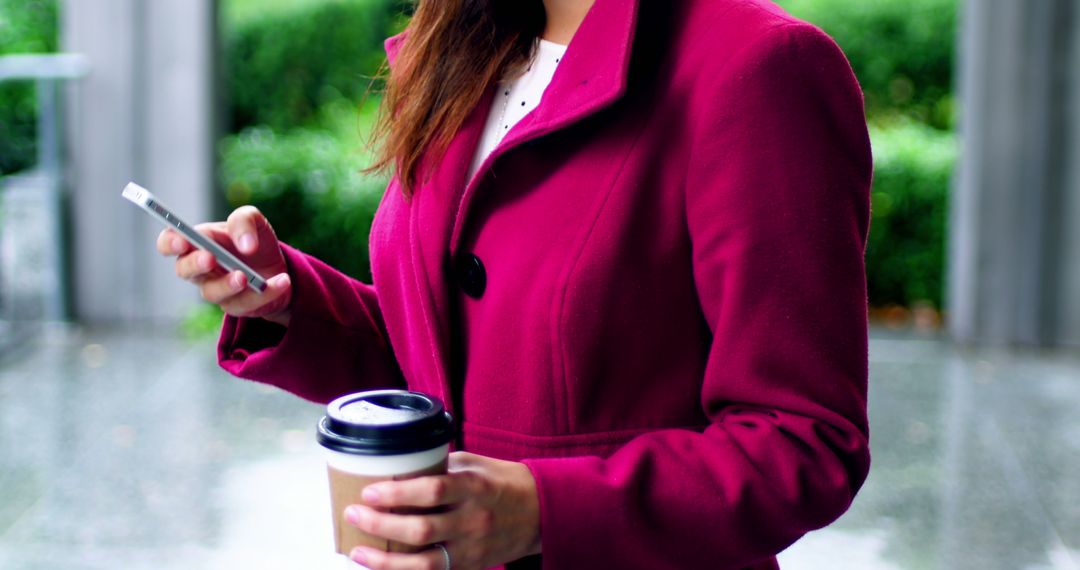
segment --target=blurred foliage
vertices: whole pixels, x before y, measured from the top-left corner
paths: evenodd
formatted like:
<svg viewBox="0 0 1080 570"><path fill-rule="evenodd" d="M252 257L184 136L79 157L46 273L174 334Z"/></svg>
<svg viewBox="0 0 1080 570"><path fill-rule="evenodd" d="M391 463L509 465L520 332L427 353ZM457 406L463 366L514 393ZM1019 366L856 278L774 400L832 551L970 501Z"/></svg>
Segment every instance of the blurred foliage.
<svg viewBox="0 0 1080 570"><path fill-rule="evenodd" d="M315 3L301 4L274 12L265 12L260 16L250 15L225 32L227 88L230 102L230 132L238 132L248 127L258 125L280 130L303 126L315 118L321 106L342 99L358 101L364 96L384 59L383 41L394 30L396 3L391 0L323 0Z"/></svg>
<svg viewBox="0 0 1080 570"><path fill-rule="evenodd" d="M912 121L902 121L885 128L871 127L875 161L872 207L873 217L866 256L870 304L875 305L899 304L909 306L922 301L941 308L944 285L945 251L950 181L958 153L955 135Z"/></svg>
<svg viewBox="0 0 1080 570"><path fill-rule="evenodd" d="M206 303L202 303L187 314L180 324L180 331L184 337L190 340L201 340L215 335L221 330L224 313L222 309L217 305Z"/></svg>
<svg viewBox="0 0 1080 570"><path fill-rule="evenodd" d="M36 141L37 107L34 85L28 82L0 83L0 174L18 171L34 166L36 160ZM0 0L0 55L32 53L50 53L57 51L58 37L58 11L57 0Z"/></svg>
<svg viewBox="0 0 1080 570"><path fill-rule="evenodd" d="M359 172L370 162L365 143L378 107L379 96L368 97L371 80L385 60L383 40L401 28L401 6L397 0L274 0L266 5L248 0L231 0L223 4L227 69L233 133L221 143L221 178L230 208L252 203L267 215L280 239L359 279L370 279L368 236L373 215L387 183L385 178L367 176Z"/></svg>
<svg viewBox="0 0 1080 570"><path fill-rule="evenodd" d="M318 5L341 0L222 0L220 4L219 17L225 29L233 29L255 20L261 19L271 15L294 12L306 8L311 8Z"/></svg>
<svg viewBox="0 0 1080 570"><path fill-rule="evenodd" d="M222 144L222 178L230 207L253 203L268 217L280 239L359 279L369 280L368 237L373 216L387 183L384 178L368 176L359 171L369 158L364 152L360 133L373 119L377 101L372 100L359 115L347 102L327 106L319 116L325 127L298 128L280 134L267 127L255 127L228 138Z"/></svg>
<svg viewBox="0 0 1080 570"><path fill-rule="evenodd" d="M954 122L953 74L959 0L862 1L858 0L776 0L779 4L796 17L812 22L833 37L847 55L865 92L868 114L872 119L879 120L902 114L941 129L951 128Z"/></svg>

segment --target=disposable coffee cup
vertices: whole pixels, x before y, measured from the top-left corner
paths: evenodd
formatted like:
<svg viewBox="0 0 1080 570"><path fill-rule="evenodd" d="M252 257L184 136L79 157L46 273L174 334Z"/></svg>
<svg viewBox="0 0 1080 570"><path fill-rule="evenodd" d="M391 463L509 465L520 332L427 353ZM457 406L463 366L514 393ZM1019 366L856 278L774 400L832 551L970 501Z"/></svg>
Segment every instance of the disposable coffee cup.
<svg viewBox="0 0 1080 570"><path fill-rule="evenodd" d="M366 534L344 520L344 510L348 505L360 503L362 490L371 483L388 480L399 480L446 473L450 442L454 436L453 419L438 399L421 393L398 390L379 390L356 393L336 399L327 406L327 414L317 424L317 441L324 448L327 461L336 549L338 553L348 555L354 547L361 545L394 552L416 552L423 548L386 540Z"/></svg>

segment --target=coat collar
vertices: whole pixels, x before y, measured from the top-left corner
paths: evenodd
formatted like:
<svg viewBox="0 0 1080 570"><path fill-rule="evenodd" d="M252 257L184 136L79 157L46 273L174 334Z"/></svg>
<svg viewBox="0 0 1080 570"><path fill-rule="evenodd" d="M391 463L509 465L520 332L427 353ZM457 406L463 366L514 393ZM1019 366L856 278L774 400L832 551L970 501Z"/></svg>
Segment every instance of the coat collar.
<svg viewBox="0 0 1080 570"><path fill-rule="evenodd" d="M460 134L468 143L460 148L466 154L446 161L443 166L454 171L450 174L464 186L449 245L451 252L457 252L468 209L478 183L494 161L507 152L525 143L573 124L612 104L625 93L639 0L596 0L572 39L558 68L536 109L517 123L481 165L472 181L464 180L486 121L491 99L487 98L477 110L481 118L469 122Z"/></svg>
<svg viewBox="0 0 1080 570"><path fill-rule="evenodd" d="M525 141L569 125L607 106L621 97L626 90L629 65L637 14L638 0L596 0L571 42L539 106L520 125L508 134L501 146L512 147Z"/></svg>
<svg viewBox="0 0 1080 570"><path fill-rule="evenodd" d="M409 211L410 220L408 241L418 288L418 299L427 318L427 332L436 378L432 378L448 403L450 363L451 306L450 289L452 261L457 253L470 204L484 174L498 157L525 143L571 125L612 104L626 92L639 0L596 0L572 40L538 107L519 122L487 158L471 181L466 178L495 93L495 85L491 87L457 133L443 156L417 187ZM392 66L405 36L404 32L386 40L387 57Z"/></svg>
<svg viewBox="0 0 1080 570"><path fill-rule="evenodd" d="M573 124L606 107L621 97L626 89L639 0L596 0L574 36L538 107L518 123L505 137L480 168L484 172L497 157L526 142ZM480 103L455 137L471 144L452 144L440 162L434 166L436 170L451 170L463 187L470 182L464 179L483 128L491 101L490 92ZM392 66L408 31L389 37L384 44L388 60ZM452 249L457 246L455 238ZM436 174L433 179L442 178Z"/></svg>

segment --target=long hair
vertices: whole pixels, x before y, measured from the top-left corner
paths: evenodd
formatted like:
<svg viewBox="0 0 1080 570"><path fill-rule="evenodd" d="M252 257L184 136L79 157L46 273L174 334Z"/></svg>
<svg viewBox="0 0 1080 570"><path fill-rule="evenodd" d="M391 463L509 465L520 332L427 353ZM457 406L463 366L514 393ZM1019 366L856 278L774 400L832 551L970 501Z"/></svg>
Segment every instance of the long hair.
<svg viewBox="0 0 1080 570"><path fill-rule="evenodd" d="M546 22L542 0L420 0L405 33L406 37L390 71L384 74L386 86L372 140L377 146L374 163L368 171L395 171L406 196L410 196L421 176L421 159L430 151L434 160L441 158L456 133L479 102L488 86L499 80L520 74L530 58L536 38L541 35Z"/></svg>

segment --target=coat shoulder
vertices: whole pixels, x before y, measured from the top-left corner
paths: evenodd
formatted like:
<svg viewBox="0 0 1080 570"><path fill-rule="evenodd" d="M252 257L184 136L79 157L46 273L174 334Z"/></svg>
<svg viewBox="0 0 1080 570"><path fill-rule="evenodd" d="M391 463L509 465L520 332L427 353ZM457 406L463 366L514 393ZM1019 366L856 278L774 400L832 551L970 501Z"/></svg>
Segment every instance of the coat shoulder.
<svg viewBox="0 0 1080 570"><path fill-rule="evenodd" d="M810 24L791 15L771 0L683 0L678 3L681 23L685 28L693 30L699 34L699 39L706 43L710 41L720 43L740 39L746 39L766 34L773 28L790 26L805 27L815 27Z"/></svg>
<svg viewBox="0 0 1080 570"><path fill-rule="evenodd" d="M822 44L836 46L830 37L815 25L794 17L770 0L684 0L673 5L671 37L675 38L675 59L680 65L716 72L727 67L728 63L750 52L768 52L780 46L794 44ZM647 17L641 21L644 28L651 25Z"/></svg>

